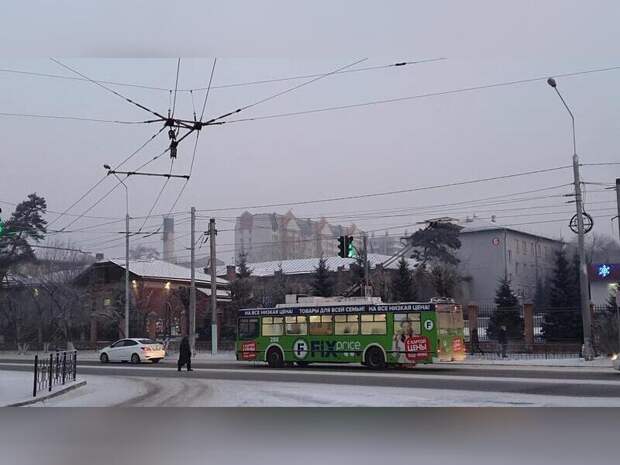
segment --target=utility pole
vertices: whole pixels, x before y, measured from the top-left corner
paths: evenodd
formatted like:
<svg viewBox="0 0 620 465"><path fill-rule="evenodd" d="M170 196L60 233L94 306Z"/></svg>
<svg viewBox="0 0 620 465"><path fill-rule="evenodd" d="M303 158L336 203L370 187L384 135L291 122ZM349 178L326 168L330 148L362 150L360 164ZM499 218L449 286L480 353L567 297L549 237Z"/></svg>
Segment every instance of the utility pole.
<svg viewBox="0 0 620 465"><path fill-rule="evenodd" d="M190 252L190 294L189 317L189 337L191 353L194 354L195 345L196 323L196 297L195 274L195 243L196 245L195 236L195 207L191 207L190 213L191 219L191 230L190 239L191 243Z"/></svg>
<svg viewBox="0 0 620 465"><path fill-rule="evenodd" d="M573 162L574 183L578 242L579 268L580 303L582 318L584 341L583 356L586 361L591 361L594 357L592 338L591 313L589 302L589 289L587 269L584 239L585 234L584 225L584 212L579 169L579 159L576 148L575 121L574 116L561 94L557 88L557 83L553 78L549 78L547 82L556 92L570 116L572 124Z"/></svg>
<svg viewBox="0 0 620 465"><path fill-rule="evenodd" d="M365 232L363 235L364 263L364 297L370 297L369 275L368 251L367 239L367 235Z"/></svg>
<svg viewBox="0 0 620 465"><path fill-rule="evenodd" d="M126 229L125 234L125 277L125 301L124 324L124 328L125 338L129 338L129 311L130 297L129 276L130 272L129 267L129 237L130 217L127 211L125 225Z"/></svg>
<svg viewBox="0 0 620 465"><path fill-rule="evenodd" d="M616 324L618 327L618 349L620 352L620 287L616 287ZM618 236L620 239L620 178L616 178L616 203L618 210L618 216L615 217L618 219ZM616 283L616 286L620 286L620 283Z"/></svg>
<svg viewBox="0 0 620 465"><path fill-rule="evenodd" d="M211 218L209 222L210 257L210 269L211 291L211 309L212 311L211 322L212 356L218 353L218 333L217 310L217 292L216 259L216 245L215 240L217 233L215 226L215 219Z"/></svg>
<svg viewBox="0 0 620 465"><path fill-rule="evenodd" d="M618 227L619 239L620 241L620 178L616 178L616 186L615 186L617 198L617 216L616 216L618 223Z"/></svg>

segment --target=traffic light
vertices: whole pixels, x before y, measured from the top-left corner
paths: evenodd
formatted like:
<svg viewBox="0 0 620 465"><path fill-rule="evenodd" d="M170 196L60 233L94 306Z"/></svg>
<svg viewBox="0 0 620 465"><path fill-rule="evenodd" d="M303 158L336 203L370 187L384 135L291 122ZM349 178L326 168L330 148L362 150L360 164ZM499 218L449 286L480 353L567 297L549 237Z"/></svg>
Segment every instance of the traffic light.
<svg viewBox="0 0 620 465"><path fill-rule="evenodd" d="M353 258L357 257L357 251L353 243L353 236L338 236L338 256L342 258Z"/></svg>
<svg viewBox="0 0 620 465"><path fill-rule="evenodd" d="M342 258L346 258L347 256L347 252L346 237L344 236L339 236L338 239L338 256Z"/></svg>
<svg viewBox="0 0 620 465"><path fill-rule="evenodd" d="M350 258L354 258L357 256L356 249L353 243L353 236L346 236L345 243L345 248L347 252L347 257Z"/></svg>

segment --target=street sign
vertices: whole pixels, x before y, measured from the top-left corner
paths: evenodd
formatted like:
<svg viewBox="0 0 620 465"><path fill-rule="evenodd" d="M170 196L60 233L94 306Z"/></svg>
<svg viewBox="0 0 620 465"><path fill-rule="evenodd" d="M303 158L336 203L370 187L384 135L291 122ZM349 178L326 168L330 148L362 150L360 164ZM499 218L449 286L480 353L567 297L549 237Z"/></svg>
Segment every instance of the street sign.
<svg viewBox="0 0 620 465"><path fill-rule="evenodd" d="M592 230L593 226L593 219L588 213L584 212L582 214L583 218L584 232L586 234ZM576 234L578 234L578 226L577 222L578 218L576 213L571 219L569 225L571 230Z"/></svg>

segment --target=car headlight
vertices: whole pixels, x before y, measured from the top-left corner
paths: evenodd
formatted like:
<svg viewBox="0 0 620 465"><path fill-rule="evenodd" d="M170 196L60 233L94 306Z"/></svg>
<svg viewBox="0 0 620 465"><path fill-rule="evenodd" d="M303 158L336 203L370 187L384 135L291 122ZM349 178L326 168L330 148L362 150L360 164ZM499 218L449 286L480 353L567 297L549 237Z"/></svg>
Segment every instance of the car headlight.
<svg viewBox="0 0 620 465"><path fill-rule="evenodd" d="M614 361L618 359L618 354L613 354L611 358L612 361Z"/></svg>

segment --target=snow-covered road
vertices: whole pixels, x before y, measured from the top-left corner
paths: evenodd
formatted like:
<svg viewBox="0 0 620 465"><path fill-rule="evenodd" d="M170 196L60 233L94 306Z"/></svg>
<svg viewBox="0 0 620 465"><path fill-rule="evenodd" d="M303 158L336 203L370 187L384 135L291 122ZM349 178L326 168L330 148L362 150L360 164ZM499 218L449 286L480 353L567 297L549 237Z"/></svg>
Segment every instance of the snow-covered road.
<svg viewBox="0 0 620 465"><path fill-rule="evenodd" d="M620 398L610 398L538 395L443 389L383 387L282 382L216 380L184 377L171 378L115 377L86 375L87 386L35 405L40 406L333 406L496 406L564 406L603 407L620 406ZM585 384L603 382L592 381ZM515 382L509 378L506 382ZM547 380L555 383L559 380Z"/></svg>

